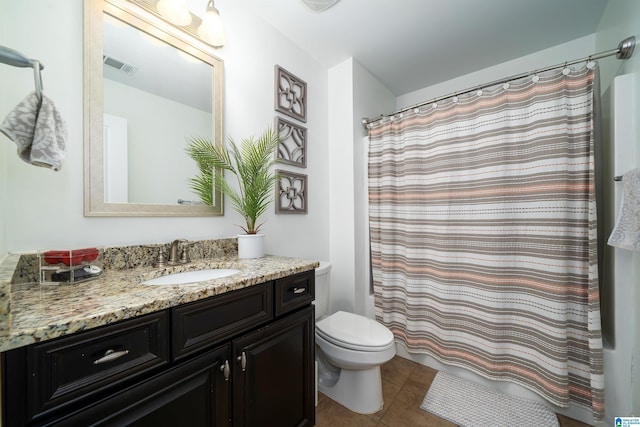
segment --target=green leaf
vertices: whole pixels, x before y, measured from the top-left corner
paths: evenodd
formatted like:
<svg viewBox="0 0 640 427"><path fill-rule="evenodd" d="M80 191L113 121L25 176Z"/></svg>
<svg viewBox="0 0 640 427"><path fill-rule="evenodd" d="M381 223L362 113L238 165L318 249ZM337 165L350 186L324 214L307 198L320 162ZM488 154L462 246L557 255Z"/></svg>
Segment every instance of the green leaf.
<svg viewBox="0 0 640 427"><path fill-rule="evenodd" d="M276 173L272 169L275 159L274 153L280 140L278 135L270 127L258 137L251 136L242 140L238 146L233 139L229 138L228 147L216 146L208 139L195 137L189 138L185 152L198 164L199 174L194 178L189 180L190 188L196 192L204 203L212 204L212 198L213 188L228 196L231 200L233 208L245 218L246 227L241 227L248 234L254 234L258 232L262 224L257 222L259 217L264 213L273 199L273 191L276 180ZM229 183L221 171L228 172L235 176L238 183L238 192ZM217 167L221 172L214 173ZM205 195L209 190L209 197Z"/></svg>

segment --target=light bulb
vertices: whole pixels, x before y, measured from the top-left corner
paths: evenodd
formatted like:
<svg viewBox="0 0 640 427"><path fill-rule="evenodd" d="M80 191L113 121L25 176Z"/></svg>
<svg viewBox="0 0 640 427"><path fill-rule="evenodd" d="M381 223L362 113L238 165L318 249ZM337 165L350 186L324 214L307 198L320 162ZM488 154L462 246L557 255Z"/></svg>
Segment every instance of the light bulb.
<svg viewBox="0 0 640 427"><path fill-rule="evenodd" d="M226 43L226 36L222 20L218 11L213 4L213 0L210 0L207 5L207 9L201 24L198 28L197 32L202 40L213 46L220 47Z"/></svg>
<svg viewBox="0 0 640 427"><path fill-rule="evenodd" d="M181 26L186 26L191 23L192 17L185 0L159 0L156 7L161 16L173 24Z"/></svg>

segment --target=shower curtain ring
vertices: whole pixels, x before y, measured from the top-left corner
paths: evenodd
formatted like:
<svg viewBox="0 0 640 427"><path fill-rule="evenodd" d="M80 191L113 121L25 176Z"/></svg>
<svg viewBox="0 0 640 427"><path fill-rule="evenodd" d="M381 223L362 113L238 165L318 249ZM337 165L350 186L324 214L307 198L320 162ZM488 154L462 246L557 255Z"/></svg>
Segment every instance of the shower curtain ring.
<svg viewBox="0 0 640 427"><path fill-rule="evenodd" d="M533 83L537 83L539 81L540 77L538 75L538 70L534 70L533 74L533 78L532 76L531 80Z"/></svg>

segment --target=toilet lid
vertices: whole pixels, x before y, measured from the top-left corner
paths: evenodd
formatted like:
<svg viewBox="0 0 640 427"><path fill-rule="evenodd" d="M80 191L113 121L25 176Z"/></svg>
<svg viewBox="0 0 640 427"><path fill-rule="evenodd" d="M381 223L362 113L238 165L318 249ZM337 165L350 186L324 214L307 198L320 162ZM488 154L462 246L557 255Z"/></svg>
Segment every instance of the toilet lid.
<svg viewBox="0 0 640 427"><path fill-rule="evenodd" d="M392 332L383 325L369 318L355 314L340 311L320 321L316 325L316 333L328 341L340 346L351 349L375 351L379 350L383 350L392 345L394 340Z"/></svg>

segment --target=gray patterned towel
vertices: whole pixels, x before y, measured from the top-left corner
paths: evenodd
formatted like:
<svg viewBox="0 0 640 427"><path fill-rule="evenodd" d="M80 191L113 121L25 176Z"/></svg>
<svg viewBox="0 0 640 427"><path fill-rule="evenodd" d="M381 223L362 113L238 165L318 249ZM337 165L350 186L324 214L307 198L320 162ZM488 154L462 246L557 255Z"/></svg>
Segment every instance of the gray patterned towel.
<svg viewBox="0 0 640 427"><path fill-rule="evenodd" d="M620 210L617 222L608 241L609 245L626 249L640 252L640 168L636 168L623 174L623 192Z"/></svg>
<svg viewBox="0 0 640 427"><path fill-rule="evenodd" d="M34 91L23 99L6 117L0 127L0 131L16 144L19 157L26 162L38 166L47 167L57 171L61 168L64 160L66 146L67 132L65 123L53 102L43 94L41 103Z"/></svg>

